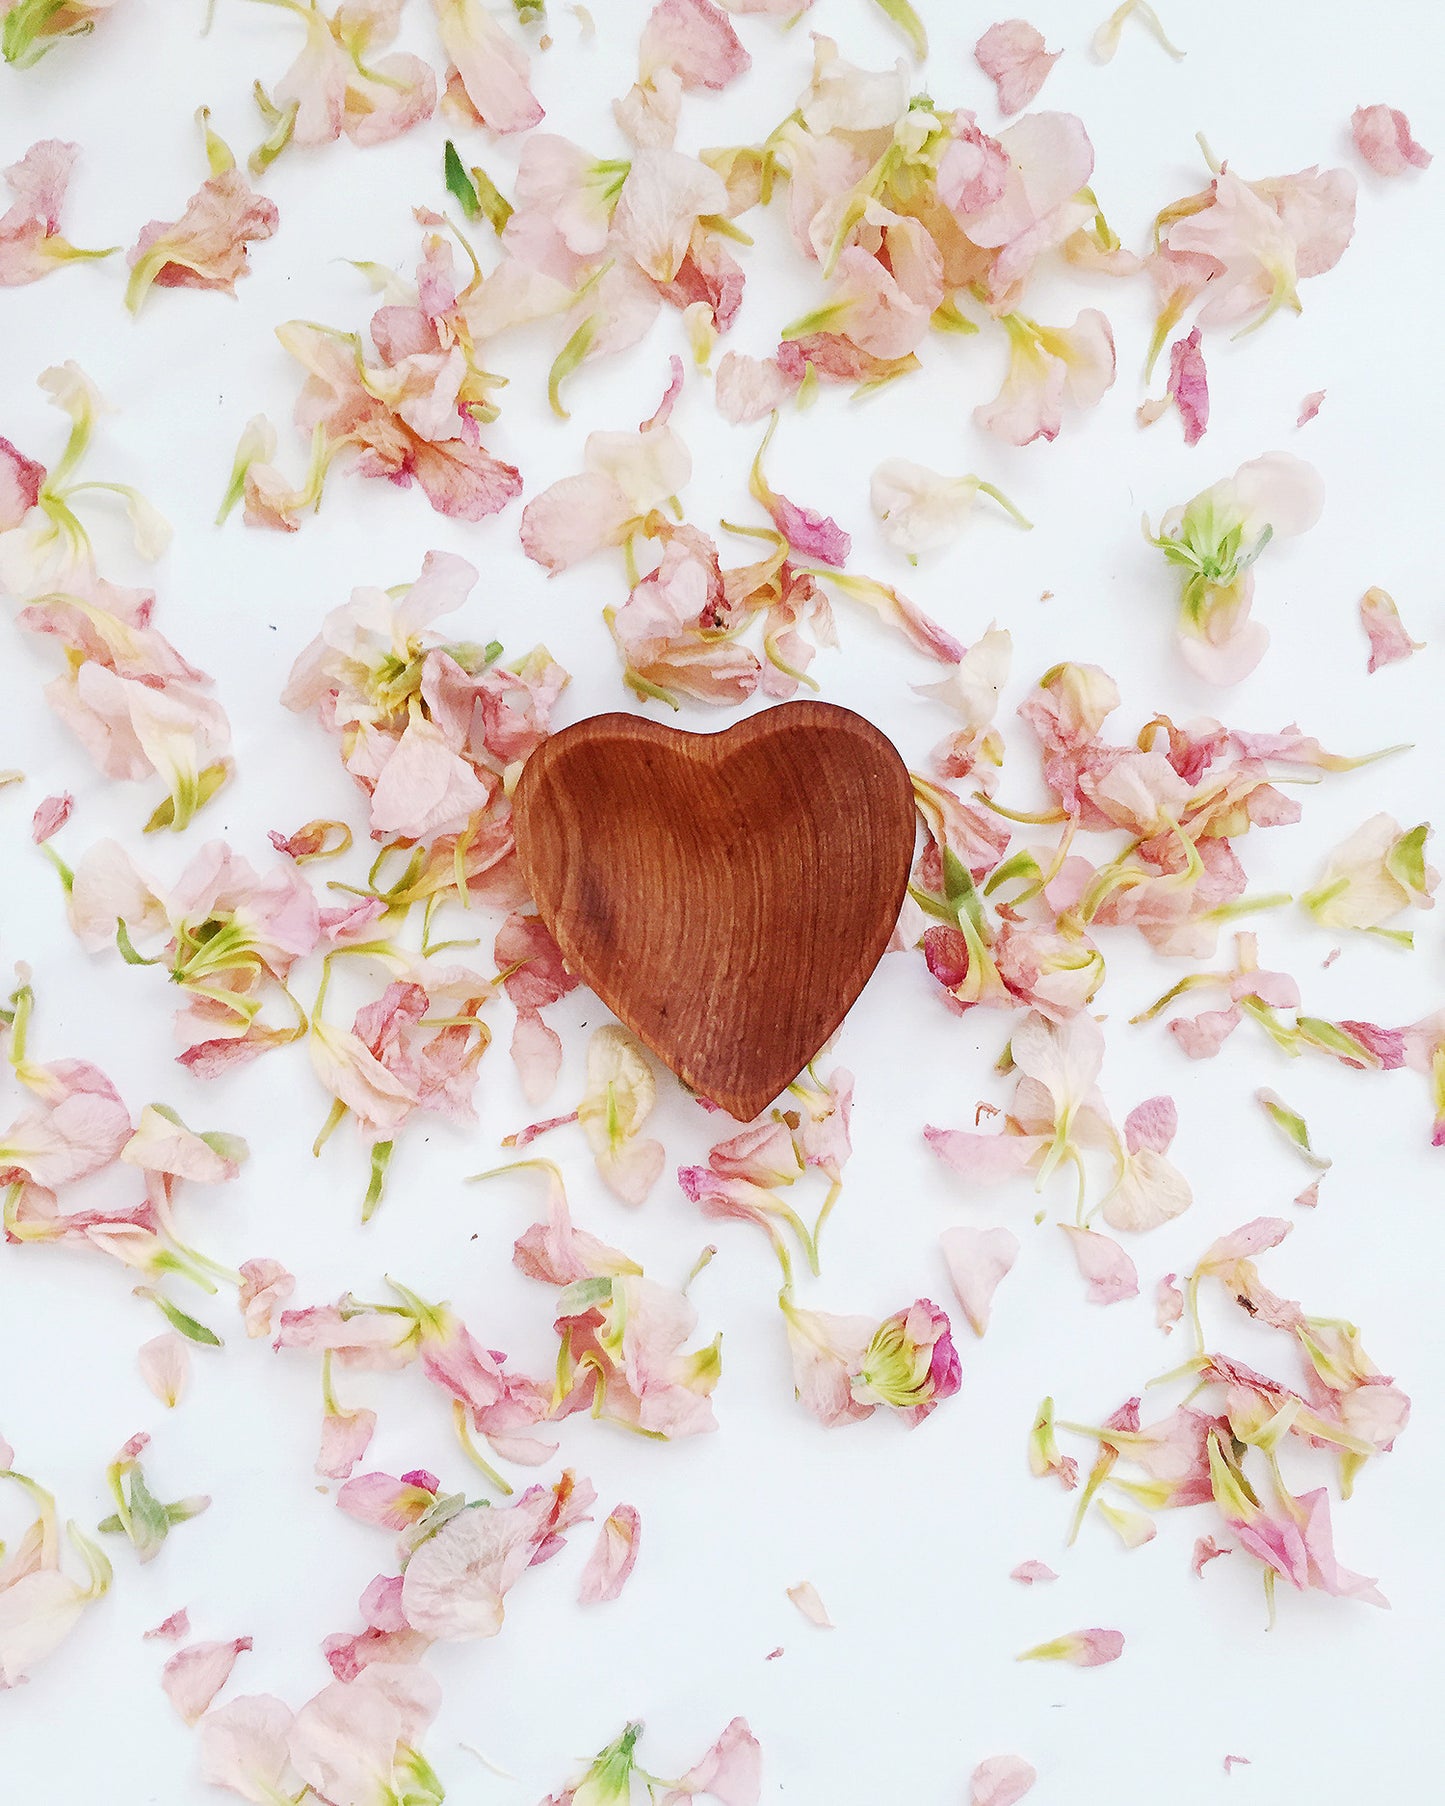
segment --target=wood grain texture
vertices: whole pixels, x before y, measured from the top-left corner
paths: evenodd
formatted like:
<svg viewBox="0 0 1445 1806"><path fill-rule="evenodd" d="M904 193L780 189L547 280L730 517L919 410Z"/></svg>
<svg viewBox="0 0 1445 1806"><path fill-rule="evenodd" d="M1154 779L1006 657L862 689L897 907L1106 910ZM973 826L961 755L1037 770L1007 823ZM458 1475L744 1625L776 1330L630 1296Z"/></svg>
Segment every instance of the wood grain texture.
<svg viewBox="0 0 1445 1806"><path fill-rule="evenodd" d="M836 705L806 701L778 705L719 733L693 734L622 713L593 717L552 736L529 758L514 795L515 829L520 862L539 910L573 971L689 1086L744 1122L753 1118L796 1078L842 1021L884 952L903 902L914 843L914 811L907 769L889 741L865 719Z"/></svg>

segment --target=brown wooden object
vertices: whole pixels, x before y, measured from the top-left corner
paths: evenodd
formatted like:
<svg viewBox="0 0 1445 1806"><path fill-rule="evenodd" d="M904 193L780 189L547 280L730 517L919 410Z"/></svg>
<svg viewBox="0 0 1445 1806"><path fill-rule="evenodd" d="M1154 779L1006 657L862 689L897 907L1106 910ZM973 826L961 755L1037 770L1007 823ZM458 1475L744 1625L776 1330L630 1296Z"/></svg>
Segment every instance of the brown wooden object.
<svg viewBox="0 0 1445 1806"><path fill-rule="evenodd" d="M526 763L513 798L518 856L538 908L571 968L685 1083L744 1122L756 1116L799 1074L837 1028L885 951L905 893L914 842L914 815L909 774L891 743L863 717L831 704L804 700L773 707L719 733L693 734L627 714L607 714L582 721L547 739Z"/></svg>

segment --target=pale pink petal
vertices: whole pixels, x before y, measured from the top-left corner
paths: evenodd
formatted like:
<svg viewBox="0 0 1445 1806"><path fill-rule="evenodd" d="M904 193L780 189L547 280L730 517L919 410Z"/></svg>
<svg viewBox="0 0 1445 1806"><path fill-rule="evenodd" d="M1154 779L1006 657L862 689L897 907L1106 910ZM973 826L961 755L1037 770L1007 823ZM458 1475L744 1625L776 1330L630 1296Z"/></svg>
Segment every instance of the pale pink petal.
<svg viewBox="0 0 1445 1806"><path fill-rule="evenodd" d="M517 1070L524 1097L529 1104L535 1105L545 1100L554 1088L562 1058L562 1039L542 1018L538 1010L523 1008L518 1011L510 1046L510 1055Z"/></svg>
<svg viewBox="0 0 1445 1806"><path fill-rule="evenodd" d="M523 512L520 533L525 554L554 575L605 546L622 544L638 519L638 509L616 481L608 475L588 472L560 480L528 503Z"/></svg>
<svg viewBox="0 0 1445 1806"><path fill-rule="evenodd" d="M1356 107L1351 120L1352 137L1361 156L1378 175L1399 176L1411 167L1422 169L1430 166L1432 155L1414 140L1405 113L1383 104Z"/></svg>
<svg viewBox="0 0 1445 1806"><path fill-rule="evenodd" d="M457 753L434 723L418 718L409 722L377 781L371 797L371 826L380 835L420 839L464 828L471 817L486 807L490 794L470 764Z"/></svg>
<svg viewBox="0 0 1445 1806"><path fill-rule="evenodd" d="M142 1345L138 1357L142 1377L153 1394L169 1408L177 1404L185 1388L190 1368L190 1345L184 1338L171 1330Z"/></svg>
<svg viewBox="0 0 1445 1806"><path fill-rule="evenodd" d="M156 1640L179 1641L190 1634L190 1624L188 1612L183 1608L168 1617L155 1627L143 1633L144 1640Z"/></svg>
<svg viewBox="0 0 1445 1806"><path fill-rule="evenodd" d="M1404 626L1393 598L1381 588L1371 587L1363 596L1359 605L1361 621L1369 640L1370 652L1367 670L1370 674L1386 665L1408 658L1413 652L1423 649L1422 643L1413 641Z"/></svg>
<svg viewBox="0 0 1445 1806"><path fill-rule="evenodd" d="M998 1285L1013 1267L1020 1245L1016 1236L1006 1228L977 1229L957 1227L943 1231L940 1244L955 1293L975 1335L983 1336L988 1326L993 1297Z"/></svg>
<svg viewBox="0 0 1445 1806"><path fill-rule="evenodd" d="M1137 1295L1139 1289L1137 1271L1132 1260L1116 1242L1096 1232L1060 1224L1061 1229L1069 1238L1080 1273L1087 1283L1086 1297L1090 1303L1108 1305Z"/></svg>
<svg viewBox="0 0 1445 1806"><path fill-rule="evenodd" d="M1280 1245L1291 1232L1293 1226L1285 1218L1261 1217L1252 1220L1237 1230L1217 1239L1208 1247L1197 1266L1200 1272L1219 1272L1237 1261L1251 1259Z"/></svg>
<svg viewBox="0 0 1445 1806"><path fill-rule="evenodd" d="M939 199L960 219L981 214L1001 197L1007 184L1010 170L1010 159L1002 144L979 129L971 112L960 110L954 117L952 137L939 162L937 184Z"/></svg>
<svg viewBox="0 0 1445 1806"><path fill-rule="evenodd" d="M1237 1755L1226 1755L1223 1760L1223 1767L1226 1775L1230 1774L1235 1767L1252 1765L1250 1758Z"/></svg>
<svg viewBox="0 0 1445 1806"><path fill-rule="evenodd" d="M636 1562L640 1536L640 1517L635 1507L621 1503L612 1511L604 1522L582 1573L578 1602L585 1604L607 1602L618 1598Z"/></svg>
<svg viewBox="0 0 1445 1806"><path fill-rule="evenodd" d="M296 1280L279 1262L268 1259L247 1261L241 1265L242 1284L238 1294L238 1304L244 1320L248 1337L254 1338L271 1334L275 1312L294 1294Z"/></svg>
<svg viewBox="0 0 1445 1806"><path fill-rule="evenodd" d="M1176 1276L1171 1272L1160 1280L1156 1289L1155 1324L1166 1334L1171 1333L1174 1326L1182 1317L1184 1308L1184 1297L1174 1282Z"/></svg>
<svg viewBox="0 0 1445 1806"><path fill-rule="evenodd" d="M831 1629L835 1627L815 1586L810 1581L803 1581L786 1589L787 1596L803 1616L819 1628Z"/></svg>
<svg viewBox="0 0 1445 1806"><path fill-rule="evenodd" d="M979 1764L971 1778L970 1806L1013 1806L1031 1790L1037 1777L1036 1770L1026 1761L1014 1755L1003 1755L990 1758Z"/></svg>
<svg viewBox="0 0 1445 1806"><path fill-rule="evenodd" d="M443 44L475 115L493 131L504 134L526 130L540 122L544 112L529 87L530 59L523 47L501 27L482 0L434 0Z"/></svg>
<svg viewBox="0 0 1445 1806"><path fill-rule="evenodd" d="M1167 1153L1177 1132L1177 1109L1172 1097L1161 1095L1149 1099L1134 1108L1125 1120L1125 1140L1130 1153L1137 1153L1145 1146L1162 1155Z"/></svg>
<svg viewBox="0 0 1445 1806"><path fill-rule="evenodd" d="M613 214L613 235L649 277L663 284L677 277L699 216L728 212L728 196L722 178L701 162L671 149L644 149L637 152Z"/></svg>
<svg viewBox="0 0 1445 1806"><path fill-rule="evenodd" d="M289 1768L288 1735L294 1718L290 1707L272 1695L244 1696L206 1714L198 1726L201 1777L213 1786L223 1787L260 1806L274 1806L276 1799L290 1797L285 1784Z"/></svg>
<svg viewBox="0 0 1445 1806"><path fill-rule="evenodd" d="M203 1135L193 1132L166 1107L148 1105L142 1111L135 1131L120 1153L121 1161L145 1170L208 1184L224 1183L234 1178L250 1152L241 1137L215 1132Z"/></svg>
<svg viewBox="0 0 1445 1806"><path fill-rule="evenodd" d="M1010 1572L1010 1578L1026 1585L1042 1584L1054 1581L1058 1578L1056 1572L1040 1561L1029 1560L1020 1564Z"/></svg>
<svg viewBox="0 0 1445 1806"><path fill-rule="evenodd" d="M439 1484L434 1475L419 1468L399 1477L380 1472L368 1473L349 1480L337 1490L336 1501L337 1507L363 1523L400 1532L417 1523L435 1505Z"/></svg>
<svg viewBox="0 0 1445 1806"><path fill-rule="evenodd" d="M677 1789L662 1796L661 1806L682 1806L685 1801L697 1795L704 1795L718 1802L718 1806L757 1806L761 1796L762 1757L760 1747L744 1718L733 1718L708 1753L679 1780Z"/></svg>
<svg viewBox="0 0 1445 1806"><path fill-rule="evenodd" d="M28 1570L0 1592L0 1690L17 1686L71 1634L94 1593L57 1568L47 1567Z"/></svg>
<svg viewBox="0 0 1445 1806"><path fill-rule="evenodd" d="M268 239L275 231L280 217L274 202L254 192L241 171L233 169L211 176L188 202L181 218L173 222L153 220L142 229L126 260L133 273L127 292L127 304L135 310L151 285L192 287L234 293L236 279L248 273L248 242Z"/></svg>
<svg viewBox="0 0 1445 1806"><path fill-rule="evenodd" d="M495 1636L502 1628L505 1594L534 1558L537 1532L533 1518L517 1506L505 1509L468 1508L450 1520L413 1553L403 1574L403 1602L408 1622L433 1640L454 1641Z"/></svg>
<svg viewBox="0 0 1445 1806"><path fill-rule="evenodd" d="M639 53L640 71L645 81L664 67L676 73L683 91L702 88L720 90L749 69L752 61L725 14L710 0L659 0L643 29Z"/></svg>
<svg viewBox="0 0 1445 1806"><path fill-rule="evenodd" d="M802 379L802 365L784 367L777 358L762 359L730 350L719 362L715 380L716 405L720 416L734 424L746 424L766 418L797 392Z"/></svg>
<svg viewBox="0 0 1445 1806"><path fill-rule="evenodd" d="M0 1130L0 1168L18 1168L39 1185L52 1189L98 1172L115 1160L131 1134L129 1113L107 1076L86 1062L62 1061L29 1069L29 1085L41 1095L39 1105L22 1113L6 1130Z"/></svg>
<svg viewBox="0 0 1445 1806"><path fill-rule="evenodd" d="M1017 114L1029 105L1041 88L1060 52L1048 53L1043 36L1024 20L1015 19L994 24L982 35L974 47L974 57L984 74L996 85L999 110L1006 116Z"/></svg>
<svg viewBox="0 0 1445 1806"><path fill-rule="evenodd" d="M1194 1545L1191 1562L1192 1569L1196 1576L1202 1576L1205 1567L1212 1561L1221 1557L1230 1555L1234 1552L1231 1547L1220 1545L1213 1537L1205 1536L1197 1539Z"/></svg>
<svg viewBox="0 0 1445 1806"><path fill-rule="evenodd" d="M1117 1182L1101 1203L1101 1214L1111 1228L1139 1232L1155 1228L1181 1214L1193 1204L1192 1190L1182 1174L1162 1155L1149 1146L1125 1157Z"/></svg>
<svg viewBox="0 0 1445 1806"><path fill-rule="evenodd" d="M252 1638L242 1637L229 1642L211 1642L196 1644L180 1650L167 1661L162 1671L162 1685L173 1707L187 1724L194 1726L208 1710L214 1698L229 1678L238 1654L252 1650Z"/></svg>
<svg viewBox="0 0 1445 1806"><path fill-rule="evenodd" d="M367 1666L351 1683L331 1683L298 1711L287 1738L290 1760L300 1777L322 1798L338 1806L382 1806L391 1788L400 1743L415 1745L440 1702L440 1686L425 1669L378 1664Z"/></svg>
<svg viewBox="0 0 1445 1806"><path fill-rule="evenodd" d="M1021 1173L1048 1142L1041 1136L990 1134L944 1130L926 1125L924 1134L929 1146L951 1167L979 1185L999 1184Z"/></svg>
<svg viewBox="0 0 1445 1806"><path fill-rule="evenodd" d="M368 1407L353 1409L327 1409L323 1415L320 1445L315 1465L317 1473L324 1477L348 1480L355 1466L365 1455L370 1446L377 1423L376 1413Z"/></svg>
<svg viewBox="0 0 1445 1806"><path fill-rule="evenodd" d="M1326 391L1322 389L1310 393L1303 398L1296 424L1298 428L1311 421L1317 416L1326 397Z"/></svg>
<svg viewBox="0 0 1445 1806"><path fill-rule="evenodd" d="M1232 1005L1222 1010L1205 1011L1193 1018L1173 1018L1167 1026L1182 1050L1192 1059L1213 1058L1243 1019L1242 1012L1237 1006Z"/></svg>
<svg viewBox="0 0 1445 1806"><path fill-rule="evenodd" d="M1070 1633L1024 1652L1018 1659L1064 1661L1079 1667L1089 1667L1107 1664L1118 1659L1123 1652L1124 1640L1122 1633L1114 1629L1092 1628Z"/></svg>

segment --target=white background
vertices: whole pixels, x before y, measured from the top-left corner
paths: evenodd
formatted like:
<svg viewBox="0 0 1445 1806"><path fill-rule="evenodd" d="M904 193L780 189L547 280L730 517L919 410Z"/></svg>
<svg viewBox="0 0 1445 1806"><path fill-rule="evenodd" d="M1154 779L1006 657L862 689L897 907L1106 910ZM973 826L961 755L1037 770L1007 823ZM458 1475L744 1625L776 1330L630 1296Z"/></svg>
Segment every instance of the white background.
<svg viewBox="0 0 1445 1806"><path fill-rule="evenodd" d="M923 1291L950 1305L935 1238L947 1224L1009 1222L1026 1244L982 1344L959 1322L965 1389L912 1435L890 1420L824 1432L793 1401L768 1249L745 1228L703 1224L666 1177L636 1214L602 1194L575 1129L554 1137L580 1222L674 1280L714 1238L722 1252L693 1290L705 1335L725 1331L716 1436L666 1447L573 1419L562 1456L643 1514L642 1559L619 1604L582 1612L573 1601L591 1531L516 1588L498 1641L434 1653L447 1704L428 1748L457 1806L529 1806L636 1714L649 1722L648 1765L678 1773L740 1712L764 1743L767 1801L957 1803L981 1757L1016 1750L1038 1766L1038 1805L1425 1798L1440 1761L1441 1174L1423 1079L1285 1059L1246 1024L1214 1064L1186 1063L1162 1028L1126 1019L1183 972L1108 930L1106 1095L1118 1115L1156 1089L1176 1093L1193 1210L1132 1248L1144 1295L1101 1312L1026 1187L972 1196L923 1147L921 1124L969 1125L1009 1026L998 1014L947 1015L916 957L888 958L838 1038L837 1058L857 1072L856 1151L808 1305L884 1315ZM1020 452L979 434L969 415L1002 375L1002 334L927 345L924 372L860 407L836 391L779 430L772 480L854 532L853 568L895 580L966 642L997 618L1015 637L1003 800L1041 806L1035 754L1011 711L1045 667L1065 657L1101 662L1121 683L1120 739L1158 710L1272 730L1293 719L1345 753L1409 738L1413 753L1303 792L1304 821L1239 843L1254 889L1305 888L1326 850L1377 809L1413 824L1440 800L1441 165L1390 185L1362 171L1357 234L1340 267L1303 287L1304 311L1237 343L1207 339L1214 416L1204 442L1186 451L1175 419L1137 430L1147 286L1063 273L1031 291L1028 311L1053 322L1098 304L1116 324L1121 380L1095 414ZM178 528L156 577L160 627L212 674L235 726L239 778L185 840L145 843L151 869L170 876L209 833L265 863L265 829L360 811L330 742L276 703L291 659L354 584L408 581L431 546L471 557L483 577L455 631L521 653L540 638L575 674L560 721L626 704L600 611L623 587L607 558L548 584L517 548L518 507L479 527L441 520L417 492L334 474L321 514L292 538L209 526L244 419L269 411L294 469L304 451L287 418L298 377L271 335L290 316L360 328L372 303L345 257L413 263L412 204L443 202L438 122L389 147L286 154L266 182L282 213L238 299L158 290L136 324L122 310L120 261L68 270L0 300L0 431L50 462L65 424L32 385L46 365L76 357L113 404L85 474L139 483ZM224 1353L198 1352L190 1395L169 1415L142 1388L133 1351L162 1326L114 1265L77 1252L0 1248L0 1430L83 1525L104 1515L103 1465L134 1430L154 1433L149 1473L161 1497L205 1489L216 1501L144 1570L119 1546L115 1589L28 1686L0 1700L0 1794L74 1806L201 1802L192 1744L157 1685L166 1649L139 1634L184 1604L198 1637L255 1636L229 1688L305 1699L328 1679L319 1639L357 1624L355 1597L390 1558L389 1538L344 1519L312 1473L320 1394L313 1360L247 1341L219 1303ZM454 1303L482 1339L534 1372L551 1363L550 1294L508 1264L540 1197L526 1180L465 1187L529 1113L505 1057L511 1011L497 1003L474 1134L418 1127L401 1142L380 1217L359 1229L364 1152L345 1130L311 1159L325 1101L296 1047L207 1088L171 1063L170 993L156 974L79 953L27 824L41 796L75 790L67 857L109 832L132 842L155 797L98 779L44 708L54 648L13 634L6 649L0 759L29 778L0 797L3 958L31 962L39 1001L32 1054L97 1060L135 1107L163 1098L194 1124L245 1133L253 1158L236 1184L182 1205L194 1239L224 1261L274 1255L298 1274L298 1304L378 1292L385 1272ZM1418 1403L1412 1428L1335 1515L1340 1559L1379 1578L1394 1611L1289 1593L1267 1635L1256 1569L1242 1556L1189 1573L1207 1512L1163 1514L1157 1542L1128 1555L1100 1522L1063 1551L1071 1500L1026 1472L1023 1440L1039 1397L1094 1421L1186 1351L1153 1327L1153 1284L1258 1213L1297 1221L1264 1277L1315 1313L1347 1315ZM1250 178L1353 159L1347 120L1361 101L1404 106L1424 143L1445 152L1444 24L1433 6L1169 4L1166 23L1190 55L1178 66L1132 27L1111 67L1088 60L1095 7L1038 0L1029 16L1065 52L1037 104L1079 111L1097 148L1096 192L1127 244L1142 248L1155 209L1205 182L1195 131ZM277 79L301 38L285 13L225 0L206 40L200 1L123 0L97 34L22 74L0 69L0 159L54 134L84 147L64 228L77 244L130 243L148 218L175 218L204 173L190 114L203 101L239 151L255 141L250 81ZM1274 641L1258 672L1224 697L1189 678L1171 649L1173 582L1137 524L1273 447L1314 459L1329 493L1320 527L1264 557L1256 606ZM633 355L573 379L568 426L546 412L547 329L500 342L487 360L512 378L489 444L522 468L529 494L580 466L582 435L650 414L681 330L670 311ZM1311 1013L1405 1023L1445 1000L1438 930L1426 920L1413 957L1358 937L1323 971L1331 938L1291 910L1261 922L1265 962L1297 973ZM982 512L955 551L911 572L881 544L867 509L868 472L886 454L992 478L1039 524L1026 536ZM560 6L535 81L552 129L617 155L607 102L633 79L641 0L606 0L591 46ZM938 671L844 603L841 652L816 662L825 696L866 711L917 765L948 723L908 688ZM734 91L684 104L682 147L756 139L787 111L807 78L807 32L742 20L755 69ZM344 1398L382 1411L369 1468L425 1465L467 1487L442 1401L415 1375L342 1378ZM731 343L760 354L819 293L774 218L750 217L749 293ZM675 420L697 457L688 517L738 516L757 430L728 429L694 379ZM992 92L967 52L992 13L937 2L927 89L997 125ZM1283 1092L1334 1159L1314 1214L1289 1204L1308 1177L1250 1101L1260 1083ZM1370 583L1390 589L1425 653L1370 678L1355 605ZM1014 1664L1019 1649L1085 1624L1123 1629L1124 1659L1098 1672ZM862 64L889 64L899 45L863 0L819 0L809 22ZM656 1123L673 1165L703 1156L710 1123L667 1082ZM572 1107L596 1004L581 993L558 1013L569 1053L554 1107ZM783 1596L802 1577L816 1583L839 1628L815 1631ZM144 580L118 535L101 532L103 566L119 580ZM1030 1556L1061 1569L1057 1585L1025 1591L1006 1576ZM516 147L464 140L506 190ZM1228 1321L1223 1346L1291 1371ZM1300 398L1327 389L1320 418L1296 433ZM519 1779L492 1775L458 1744L473 1743ZM421 7L408 39L439 60Z"/></svg>

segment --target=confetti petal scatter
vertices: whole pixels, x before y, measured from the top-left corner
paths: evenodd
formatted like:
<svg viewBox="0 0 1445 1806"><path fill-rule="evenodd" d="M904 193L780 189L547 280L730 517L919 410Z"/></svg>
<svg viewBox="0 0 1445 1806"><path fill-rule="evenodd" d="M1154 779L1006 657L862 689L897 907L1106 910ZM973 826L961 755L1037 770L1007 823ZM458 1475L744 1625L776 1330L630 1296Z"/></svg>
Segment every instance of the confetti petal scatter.
<svg viewBox="0 0 1445 1806"><path fill-rule="evenodd" d="M1427 502L1440 485L1437 191L1445 14L1322 2L1307 32L1289 10L1178 0L1000 15L920 0L0 0L0 630L9 636L0 748L0 1735L6 1799L340 1806L652 1806L1136 1800L1172 1795L1414 1799L1432 1766L1443 1373L1431 1286L1444 1258L1445 987L1439 881L1441 595ZM680 1085L571 970L518 861L512 802L529 757L557 730L614 711L701 734L812 695L855 711L889 736L910 771L917 840L890 948L833 1040L749 1123ZM671 898L710 938L690 984L719 1000L752 957L699 886ZM780 833L799 800L782 785L749 812L749 833Z"/></svg>

